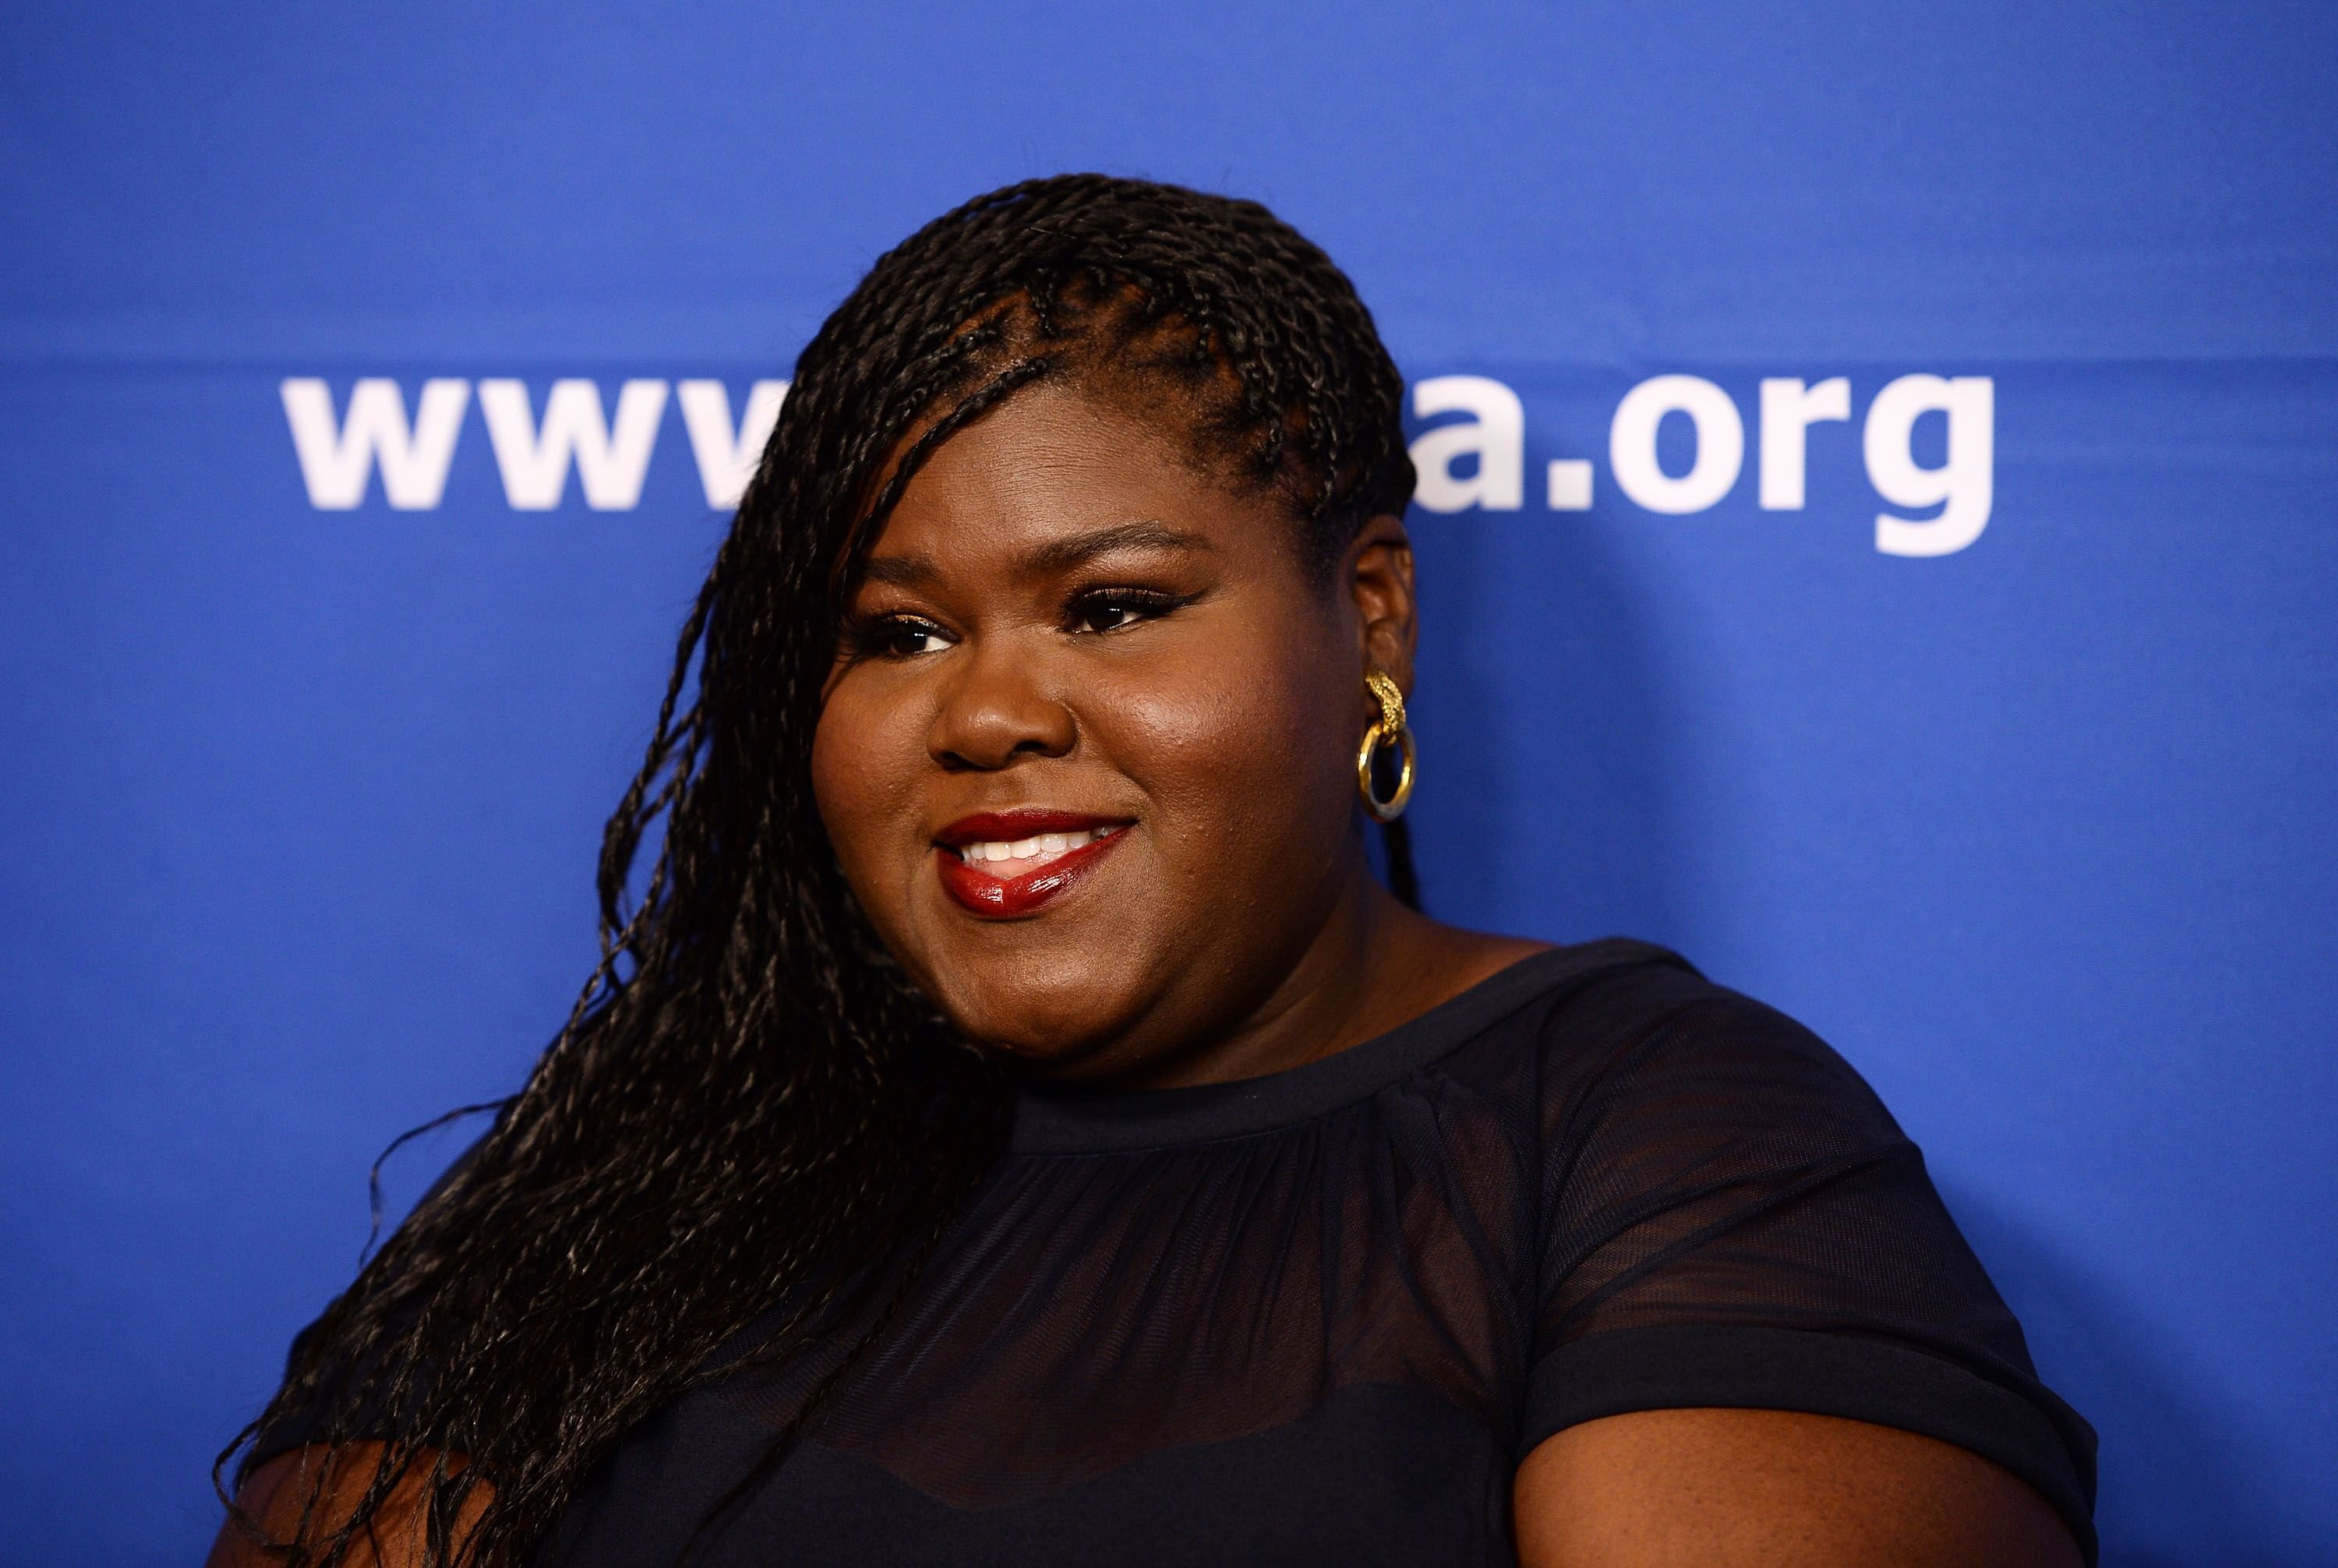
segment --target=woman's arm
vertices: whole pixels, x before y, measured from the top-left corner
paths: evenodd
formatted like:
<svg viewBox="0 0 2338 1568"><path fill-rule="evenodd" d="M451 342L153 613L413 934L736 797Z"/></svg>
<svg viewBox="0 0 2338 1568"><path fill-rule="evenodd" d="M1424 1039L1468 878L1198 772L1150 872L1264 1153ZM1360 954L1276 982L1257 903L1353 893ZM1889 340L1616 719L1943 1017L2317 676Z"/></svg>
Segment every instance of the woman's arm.
<svg viewBox="0 0 2338 1568"><path fill-rule="evenodd" d="M1645 1411L1589 1421L1561 1431L1537 1446L1518 1471L1515 1487L1516 1533L1522 1568L2080 1568L2080 1549L2053 1508L2029 1485L1985 1458L1931 1438L1861 1421L1783 1411L1695 1408Z"/></svg>
<svg viewBox="0 0 2338 1568"><path fill-rule="evenodd" d="M276 1456L254 1470L239 1493L239 1503L274 1540L321 1543L351 1516L383 1463L385 1445L359 1441L333 1448L309 1446ZM428 1485L437 1456L434 1450L417 1454L376 1512L370 1530L353 1544L343 1568L424 1568ZM249 1541L234 1518L224 1523L204 1568L272 1568L282 1560ZM454 1534L458 1549L486 1506L490 1495L484 1485L474 1487L465 1499ZM318 1465L327 1465L320 1491L316 1485ZM304 1509L310 1514L305 1530L301 1524Z"/></svg>

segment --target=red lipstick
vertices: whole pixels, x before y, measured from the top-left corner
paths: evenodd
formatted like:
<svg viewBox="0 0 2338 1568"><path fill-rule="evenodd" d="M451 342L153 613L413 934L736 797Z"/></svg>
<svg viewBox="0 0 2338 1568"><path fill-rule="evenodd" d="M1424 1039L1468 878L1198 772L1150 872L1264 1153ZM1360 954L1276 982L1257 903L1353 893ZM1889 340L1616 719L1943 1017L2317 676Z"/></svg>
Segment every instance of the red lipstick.
<svg viewBox="0 0 2338 1568"><path fill-rule="evenodd" d="M1035 869L1010 879L992 876L964 859L958 850L968 844L1019 840L1045 835L1126 828L1127 818L1036 808L970 816L952 823L937 837L938 874L945 891L967 912L985 919L1013 919L1031 915L1084 879L1124 836L1120 830L1064 853Z"/></svg>

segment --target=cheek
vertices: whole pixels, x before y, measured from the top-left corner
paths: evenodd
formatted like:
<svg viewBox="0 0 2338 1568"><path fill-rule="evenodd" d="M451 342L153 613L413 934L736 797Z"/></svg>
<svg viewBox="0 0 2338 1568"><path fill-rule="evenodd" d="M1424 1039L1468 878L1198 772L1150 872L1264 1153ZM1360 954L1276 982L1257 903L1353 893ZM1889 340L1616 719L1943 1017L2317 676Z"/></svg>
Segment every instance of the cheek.
<svg viewBox="0 0 2338 1568"><path fill-rule="evenodd" d="M1214 639L1172 680L1127 692L1118 707L1131 762L1164 819L1164 854L1217 867L1231 855L1284 857L1322 852L1340 842L1347 828L1348 803L1341 784L1350 694L1331 678L1340 662L1308 641L1289 634L1242 639L1239 646Z"/></svg>
<svg viewBox="0 0 2338 1568"><path fill-rule="evenodd" d="M923 754L920 724L905 704L882 701L849 674L830 695L816 728L812 753L812 779L818 810L854 895L882 925L900 896L886 868L913 812L915 788Z"/></svg>

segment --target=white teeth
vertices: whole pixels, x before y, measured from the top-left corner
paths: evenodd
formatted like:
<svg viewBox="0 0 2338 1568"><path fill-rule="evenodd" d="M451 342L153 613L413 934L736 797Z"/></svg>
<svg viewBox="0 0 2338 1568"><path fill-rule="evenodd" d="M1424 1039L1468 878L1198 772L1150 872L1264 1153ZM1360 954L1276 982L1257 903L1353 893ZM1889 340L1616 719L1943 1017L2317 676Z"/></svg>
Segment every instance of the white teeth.
<svg viewBox="0 0 2338 1568"><path fill-rule="evenodd" d="M962 859L970 865L1007 861L1046 861L1086 847L1119 831L1119 827L1108 827L1096 829L1038 835L1022 840L971 842L958 847Z"/></svg>

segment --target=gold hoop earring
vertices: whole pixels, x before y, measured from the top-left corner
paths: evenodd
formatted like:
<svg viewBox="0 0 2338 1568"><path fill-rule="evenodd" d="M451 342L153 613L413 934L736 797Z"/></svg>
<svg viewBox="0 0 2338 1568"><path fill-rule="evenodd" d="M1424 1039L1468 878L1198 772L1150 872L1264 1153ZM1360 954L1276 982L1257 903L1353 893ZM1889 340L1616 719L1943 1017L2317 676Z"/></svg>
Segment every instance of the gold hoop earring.
<svg viewBox="0 0 2338 1568"><path fill-rule="evenodd" d="M1358 785L1365 808L1375 820L1385 823L1394 820L1404 812L1414 787L1417 749L1407 722L1402 693L1390 678L1376 669L1366 672L1366 685L1381 710L1364 733L1357 761ZM1384 800L1375 794L1373 763L1381 745L1394 743L1400 753L1400 776L1391 796Z"/></svg>

